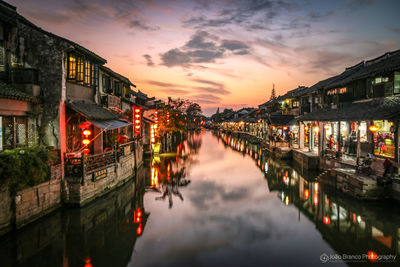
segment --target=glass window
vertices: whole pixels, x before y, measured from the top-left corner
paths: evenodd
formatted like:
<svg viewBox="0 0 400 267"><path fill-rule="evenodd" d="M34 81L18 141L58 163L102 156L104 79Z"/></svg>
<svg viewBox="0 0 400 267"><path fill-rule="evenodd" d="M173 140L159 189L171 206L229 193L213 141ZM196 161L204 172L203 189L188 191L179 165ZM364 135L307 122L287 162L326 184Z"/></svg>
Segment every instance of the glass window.
<svg viewBox="0 0 400 267"><path fill-rule="evenodd" d="M27 117L2 117L2 128L1 132L2 138L2 149L11 149L17 146L24 146L28 144Z"/></svg>
<svg viewBox="0 0 400 267"><path fill-rule="evenodd" d="M85 85L91 85L92 83L91 81L92 67L91 63L89 61L85 60L84 71L85 81Z"/></svg>
<svg viewBox="0 0 400 267"><path fill-rule="evenodd" d="M107 93L107 78L105 74L102 74L102 91L105 93Z"/></svg>
<svg viewBox="0 0 400 267"><path fill-rule="evenodd" d="M79 83L83 83L84 73L84 65L83 58L79 57L77 59L77 73L76 77L77 75L76 81Z"/></svg>
<svg viewBox="0 0 400 267"><path fill-rule="evenodd" d="M69 54L68 61L68 79L71 80L75 80L76 78L76 56L72 54Z"/></svg>
<svg viewBox="0 0 400 267"><path fill-rule="evenodd" d="M20 117L16 117L15 120L15 136L16 146L23 146L27 144L27 122L26 118Z"/></svg>
<svg viewBox="0 0 400 267"><path fill-rule="evenodd" d="M400 71L396 71L395 73L394 71L394 93L396 94L400 93Z"/></svg>

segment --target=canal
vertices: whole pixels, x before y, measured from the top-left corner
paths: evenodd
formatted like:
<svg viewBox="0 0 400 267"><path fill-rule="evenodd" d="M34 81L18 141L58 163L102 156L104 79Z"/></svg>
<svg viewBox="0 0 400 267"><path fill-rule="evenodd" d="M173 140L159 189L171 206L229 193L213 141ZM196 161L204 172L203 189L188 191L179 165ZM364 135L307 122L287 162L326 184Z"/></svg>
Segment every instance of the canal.
<svg viewBox="0 0 400 267"><path fill-rule="evenodd" d="M276 161L261 151L258 145L233 137L208 131L197 133L191 133L184 142L170 146L167 152L155 157L138 170L135 180L81 208L65 208L51 214L20 230L0 238L0 254L1 266L155 266L318 266L329 260L329 266L339 266L369 263L368 256L379 255L386 266L399 263L397 258L394 263L393 258L400 254L400 218L397 204L364 202L346 197L315 182L316 173L303 173L286 162Z"/></svg>

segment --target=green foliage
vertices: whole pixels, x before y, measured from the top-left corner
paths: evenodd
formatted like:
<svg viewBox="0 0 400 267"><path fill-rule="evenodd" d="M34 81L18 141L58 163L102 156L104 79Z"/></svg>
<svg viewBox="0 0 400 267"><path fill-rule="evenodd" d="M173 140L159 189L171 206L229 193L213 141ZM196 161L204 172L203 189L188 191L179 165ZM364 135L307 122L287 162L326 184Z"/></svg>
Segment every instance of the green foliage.
<svg viewBox="0 0 400 267"><path fill-rule="evenodd" d="M0 153L0 183L3 184L7 179L10 180L10 187L13 192L29 186L33 186L42 183L49 179L50 175L49 163L58 161L55 156L51 156L47 150L41 147L30 147L28 148L19 148L5 151Z"/></svg>
<svg viewBox="0 0 400 267"><path fill-rule="evenodd" d="M201 113L201 107L196 103L192 102L188 100L180 99L173 99L169 97L168 99L168 103L166 106L159 110L158 116L159 120L159 130L162 132L178 132L182 133L190 129L198 128L200 124L202 116Z"/></svg>

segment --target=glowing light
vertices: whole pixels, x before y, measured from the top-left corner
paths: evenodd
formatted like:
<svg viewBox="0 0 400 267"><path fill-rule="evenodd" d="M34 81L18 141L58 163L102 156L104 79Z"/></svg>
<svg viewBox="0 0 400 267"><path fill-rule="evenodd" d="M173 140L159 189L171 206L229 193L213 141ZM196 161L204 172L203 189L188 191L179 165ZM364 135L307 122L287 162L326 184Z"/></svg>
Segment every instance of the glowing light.
<svg viewBox="0 0 400 267"><path fill-rule="evenodd" d="M86 137L92 134L93 133L89 130L87 129L83 131L83 135L87 136Z"/></svg>
<svg viewBox="0 0 400 267"><path fill-rule="evenodd" d="M370 125L368 129L372 132L374 133L379 130L379 126L375 125L371 125L371 127Z"/></svg>
<svg viewBox="0 0 400 267"><path fill-rule="evenodd" d="M319 127L317 126L314 128L314 132L317 133L319 132Z"/></svg>
<svg viewBox="0 0 400 267"><path fill-rule="evenodd" d="M284 125L283 130L287 130L288 128L289 127L285 126Z"/></svg>
<svg viewBox="0 0 400 267"><path fill-rule="evenodd" d="M140 112L140 109L135 109L135 112L138 113Z"/></svg>
<svg viewBox="0 0 400 267"><path fill-rule="evenodd" d="M84 148L82 151L82 153L86 154L90 153L90 149L88 148Z"/></svg>
<svg viewBox="0 0 400 267"><path fill-rule="evenodd" d="M315 206L317 206L319 202L319 200L318 195L314 195L313 202Z"/></svg>
<svg viewBox="0 0 400 267"><path fill-rule="evenodd" d="M140 118L140 116L141 115L137 114L136 113L135 118Z"/></svg>
<svg viewBox="0 0 400 267"><path fill-rule="evenodd" d="M140 125L136 125L135 128L138 129L140 128Z"/></svg>
<svg viewBox="0 0 400 267"><path fill-rule="evenodd" d="M319 185L320 184L316 183L315 182L314 187L315 192L317 192L318 194L319 190Z"/></svg>
<svg viewBox="0 0 400 267"><path fill-rule="evenodd" d="M310 190L306 189L304 191L304 199L307 200L308 200L309 196L309 191Z"/></svg>
<svg viewBox="0 0 400 267"><path fill-rule="evenodd" d="M85 264L84 267L93 267L93 265L91 263L91 258L89 257L84 260Z"/></svg>
<svg viewBox="0 0 400 267"><path fill-rule="evenodd" d="M83 139L82 142L82 144L86 146L90 144L90 140L88 139Z"/></svg>
<svg viewBox="0 0 400 267"><path fill-rule="evenodd" d="M330 217L326 216L324 216L323 219L323 223L327 225L329 225L331 221Z"/></svg>
<svg viewBox="0 0 400 267"><path fill-rule="evenodd" d="M81 123L78 127L82 129L89 128L90 127L92 123L88 121Z"/></svg>
<svg viewBox="0 0 400 267"><path fill-rule="evenodd" d="M143 230L141 226L141 224L137 227L136 231L137 235L141 236L140 235L142 234L142 230Z"/></svg>
<svg viewBox="0 0 400 267"><path fill-rule="evenodd" d="M289 203L289 198L287 195L285 198L285 205L287 206Z"/></svg>
<svg viewBox="0 0 400 267"><path fill-rule="evenodd" d="M369 261L374 262L378 260L378 254L376 252L372 251L368 251L367 254L367 258L368 256Z"/></svg>

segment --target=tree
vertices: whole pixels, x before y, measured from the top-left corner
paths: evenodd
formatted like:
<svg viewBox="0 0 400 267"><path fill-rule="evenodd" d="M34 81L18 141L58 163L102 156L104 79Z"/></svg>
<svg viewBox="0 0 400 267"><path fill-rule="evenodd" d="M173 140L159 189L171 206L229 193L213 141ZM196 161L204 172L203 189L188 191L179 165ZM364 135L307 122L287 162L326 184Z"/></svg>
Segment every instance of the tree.
<svg viewBox="0 0 400 267"><path fill-rule="evenodd" d="M272 88L270 100L275 99L276 95L275 94L275 88L273 83L273 88Z"/></svg>
<svg viewBox="0 0 400 267"><path fill-rule="evenodd" d="M168 99L168 103L159 113L159 127L160 131L173 132L183 132L190 128L197 128L201 120L202 113L200 105L191 101L178 98L174 100L170 96Z"/></svg>

